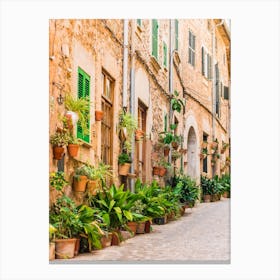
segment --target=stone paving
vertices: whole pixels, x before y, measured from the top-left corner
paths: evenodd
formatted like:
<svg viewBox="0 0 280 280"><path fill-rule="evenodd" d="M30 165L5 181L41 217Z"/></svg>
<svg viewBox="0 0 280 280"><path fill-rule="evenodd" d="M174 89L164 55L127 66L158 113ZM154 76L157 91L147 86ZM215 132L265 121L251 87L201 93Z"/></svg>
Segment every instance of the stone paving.
<svg viewBox="0 0 280 280"><path fill-rule="evenodd" d="M145 263L158 262L175 262L194 263L199 262L230 263L230 199L222 198L221 201L209 203L201 203L193 209L186 209L185 214L178 220L169 222L164 225L152 225L153 232L146 234L138 234L134 237L122 242L120 246L114 246L108 247L102 250L95 250L91 253L81 254L72 259L66 260L56 260L50 263L71 263L75 262L80 263L101 263L103 262L110 263L109 261L129 263L130 262L137 263L141 261Z"/></svg>

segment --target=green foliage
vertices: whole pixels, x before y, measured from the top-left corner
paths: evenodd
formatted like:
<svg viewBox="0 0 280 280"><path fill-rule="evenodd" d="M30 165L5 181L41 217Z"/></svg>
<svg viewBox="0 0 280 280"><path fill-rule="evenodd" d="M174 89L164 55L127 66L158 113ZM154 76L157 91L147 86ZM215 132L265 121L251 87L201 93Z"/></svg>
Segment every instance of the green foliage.
<svg viewBox="0 0 280 280"><path fill-rule="evenodd" d="M196 181L191 178L191 177L183 175L178 175L180 176L175 176L173 179L174 193L178 193L180 201L180 202L189 204L190 207L194 207L195 201L199 199L199 195L200 191L198 186L196 185Z"/></svg>
<svg viewBox="0 0 280 280"><path fill-rule="evenodd" d="M80 179L80 176L85 176L89 178L91 176L92 168L87 164L85 164L75 169L74 178L78 180Z"/></svg>
<svg viewBox="0 0 280 280"><path fill-rule="evenodd" d="M49 224L49 239L50 243L54 238L55 240L55 232L58 230L51 224Z"/></svg>
<svg viewBox="0 0 280 280"><path fill-rule="evenodd" d="M81 141L73 135L69 135L68 144L75 144L80 145L81 143Z"/></svg>
<svg viewBox="0 0 280 280"><path fill-rule="evenodd" d="M201 185L203 192L203 194L210 194L210 195L214 194L218 194L218 195L222 194L226 191L230 191L230 175L228 174L224 174L220 179L217 175L212 179L208 178L205 176L201 176Z"/></svg>
<svg viewBox="0 0 280 280"><path fill-rule="evenodd" d="M118 162L121 166L122 165L126 163L130 163L132 162L130 156L126 153L121 153L118 158Z"/></svg>
<svg viewBox="0 0 280 280"><path fill-rule="evenodd" d="M100 180L104 183L105 183L107 176L108 178L113 176L111 166L109 165L107 165L102 162L101 162L95 167L90 165L86 165L88 166L88 178L91 180Z"/></svg>
<svg viewBox="0 0 280 280"><path fill-rule="evenodd" d="M174 138L172 133L170 132L163 132L159 133L160 135L160 141L164 143L165 144L170 144L173 140Z"/></svg>
<svg viewBox="0 0 280 280"><path fill-rule="evenodd" d="M50 144L54 145L52 146L57 146L62 147L68 144L70 138L68 133L67 132L63 130L64 131L58 131L54 134L50 136Z"/></svg>
<svg viewBox="0 0 280 280"><path fill-rule="evenodd" d="M86 98L75 98L70 94L66 94L65 102L65 106L67 110L72 111L77 113L79 118L79 122L83 131L83 132L85 135L89 134L88 124L90 116L90 105L91 103L88 97Z"/></svg>
<svg viewBox="0 0 280 280"><path fill-rule="evenodd" d="M178 98L179 94L177 91L174 91L174 96L171 100L171 104L172 110L177 111L179 114L181 111L181 109L185 107L185 106L184 102L180 99Z"/></svg>
<svg viewBox="0 0 280 280"><path fill-rule="evenodd" d="M212 195L213 193L213 180L210 180L212 179L205 177L207 176L201 176L201 186L203 195Z"/></svg>
<svg viewBox="0 0 280 280"><path fill-rule="evenodd" d="M66 179L65 181L64 174L65 176L64 172L60 171L56 171L58 172L51 172L49 178L49 180L50 186L54 187L56 190L61 191L68 183L68 181Z"/></svg>
<svg viewBox="0 0 280 280"><path fill-rule="evenodd" d="M124 143L124 147L128 153L131 152L132 142L133 137L134 133L137 128L137 122L135 118L131 114L127 112L121 111L120 116L119 129L126 129L127 133L126 139L125 139Z"/></svg>

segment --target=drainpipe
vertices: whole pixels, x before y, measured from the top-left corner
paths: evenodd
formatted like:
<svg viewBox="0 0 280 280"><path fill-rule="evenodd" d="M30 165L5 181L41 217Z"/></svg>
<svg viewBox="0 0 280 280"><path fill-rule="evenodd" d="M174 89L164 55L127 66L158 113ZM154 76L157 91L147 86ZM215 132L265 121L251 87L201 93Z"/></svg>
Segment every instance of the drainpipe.
<svg viewBox="0 0 280 280"><path fill-rule="evenodd" d="M173 47L173 25L174 20L170 18L169 23L170 21L169 28L169 94L172 95L173 95L173 56L174 52ZM172 122L173 116L173 111L170 102L169 115L169 126ZM170 164L171 162L171 153L169 153L168 160ZM170 144L169 146L171 146Z"/></svg>
<svg viewBox="0 0 280 280"><path fill-rule="evenodd" d="M128 69L127 71L128 57L128 20L126 19L124 19L123 24L124 24L123 29L123 100L122 105L125 110L127 109L127 75Z"/></svg>
<svg viewBox="0 0 280 280"><path fill-rule="evenodd" d="M221 21L221 22L215 25L214 26L212 30L212 140L214 141L216 137L215 129L215 125L216 113L215 114L216 108L216 84L215 65L215 34L216 28L224 23L224 20ZM212 171L213 176L216 173L215 166L213 166Z"/></svg>
<svg viewBox="0 0 280 280"><path fill-rule="evenodd" d="M132 20L131 23L131 59L130 78L130 111L133 117L134 115L135 117L135 78L134 59L135 61L134 54L135 50L134 49L134 44L135 24L135 20ZM132 162L130 170L130 173L133 174L135 173L134 167L135 147L135 137L132 137L132 145L131 156ZM129 178L129 183L131 192L135 193L135 182L134 178Z"/></svg>

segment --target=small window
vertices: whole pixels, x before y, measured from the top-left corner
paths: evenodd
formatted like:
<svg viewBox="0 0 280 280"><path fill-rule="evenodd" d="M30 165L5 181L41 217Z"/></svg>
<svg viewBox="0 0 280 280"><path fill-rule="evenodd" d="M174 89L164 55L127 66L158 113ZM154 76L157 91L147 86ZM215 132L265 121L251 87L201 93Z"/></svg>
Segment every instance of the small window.
<svg viewBox="0 0 280 280"><path fill-rule="evenodd" d="M142 27L142 20L141 19L137 19L137 25L140 27Z"/></svg>
<svg viewBox="0 0 280 280"><path fill-rule="evenodd" d="M207 173L208 171L208 163L207 165L208 161L208 157L206 156L203 160L203 172ZM207 142L208 140L208 135L205 133L203 133L203 142Z"/></svg>
<svg viewBox="0 0 280 280"><path fill-rule="evenodd" d="M195 66L195 39L196 37L191 33L193 32L189 31L189 46L188 59L188 63L189 63L193 66Z"/></svg>
<svg viewBox="0 0 280 280"><path fill-rule="evenodd" d="M201 61L202 65L202 69L201 69L203 77L205 74L205 54L204 47L202 47L201 52L202 63Z"/></svg>
<svg viewBox="0 0 280 280"><path fill-rule="evenodd" d="M158 21L156 19L152 19L152 54L157 60L158 58Z"/></svg>
<svg viewBox="0 0 280 280"><path fill-rule="evenodd" d="M229 100L229 88L225 86L224 87L224 98L225 100Z"/></svg>

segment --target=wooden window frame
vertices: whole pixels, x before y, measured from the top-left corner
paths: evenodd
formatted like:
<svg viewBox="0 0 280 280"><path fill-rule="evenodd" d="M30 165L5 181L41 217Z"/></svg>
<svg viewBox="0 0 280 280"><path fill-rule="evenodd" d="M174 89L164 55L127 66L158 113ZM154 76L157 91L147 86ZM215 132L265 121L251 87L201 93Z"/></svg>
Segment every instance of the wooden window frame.
<svg viewBox="0 0 280 280"><path fill-rule="evenodd" d="M189 54L188 57L188 63L192 65L194 68L195 66L195 46L196 36L191 32L193 31L189 30L189 34L188 47L188 51L189 49L188 54Z"/></svg>
<svg viewBox="0 0 280 280"><path fill-rule="evenodd" d="M159 39L158 41L159 37L159 23L157 19L152 19L152 33L151 31L152 39L152 49L151 53L154 58L158 61L159 57ZM157 29L157 34L154 34L154 30ZM155 51L155 47L156 49L156 53L153 51ZM156 27L153 26L156 24ZM156 44L155 43L156 40ZM156 45L156 47L154 46Z"/></svg>

